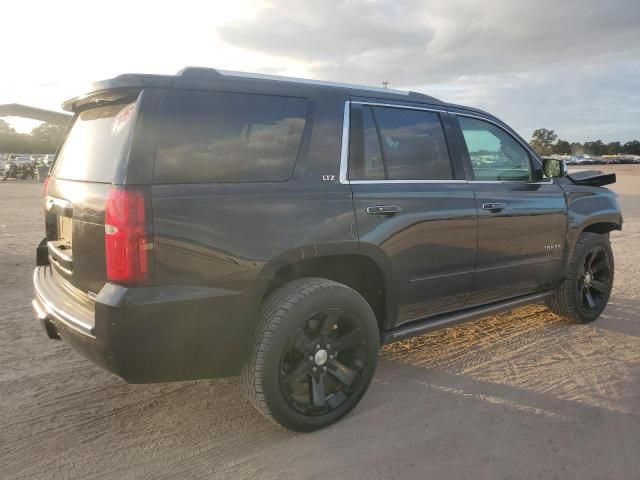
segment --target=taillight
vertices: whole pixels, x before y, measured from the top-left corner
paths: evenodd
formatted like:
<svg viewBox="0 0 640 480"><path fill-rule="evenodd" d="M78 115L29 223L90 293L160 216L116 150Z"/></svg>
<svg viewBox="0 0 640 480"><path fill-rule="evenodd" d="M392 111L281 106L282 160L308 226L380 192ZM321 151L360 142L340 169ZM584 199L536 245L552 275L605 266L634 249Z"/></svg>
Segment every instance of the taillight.
<svg viewBox="0 0 640 480"><path fill-rule="evenodd" d="M153 244L146 226L145 203L145 197L142 191L113 188L108 194L105 209L105 250L107 279L112 282L130 285L144 283L148 279L149 247Z"/></svg>
<svg viewBox="0 0 640 480"><path fill-rule="evenodd" d="M43 189L44 193L44 197L48 196L47 195L48 190L48 186L50 178L51 177L47 176L44 182Z"/></svg>

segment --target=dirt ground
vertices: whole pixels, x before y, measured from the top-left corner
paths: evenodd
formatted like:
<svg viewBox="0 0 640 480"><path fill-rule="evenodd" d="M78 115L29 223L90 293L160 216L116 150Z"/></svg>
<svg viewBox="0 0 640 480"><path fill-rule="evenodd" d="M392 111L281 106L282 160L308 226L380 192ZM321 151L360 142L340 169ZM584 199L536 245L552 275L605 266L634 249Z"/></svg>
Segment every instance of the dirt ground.
<svg viewBox="0 0 640 480"><path fill-rule="evenodd" d="M640 166L618 166L619 181L613 188L619 192L626 218L623 231L612 235L617 270L612 300L601 319L590 325L571 325L538 306L523 308L385 347L371 388L359 406L340 423L314 434L292 434L266 421L242 398L237 378L154 385L129 385L90 363L60 342L47 339L36 323L30 305L35 243L42 237L41 185L15 181L0 184L0 479L177 478L281 478L360 479L397 478L640 479Z"/></svg>

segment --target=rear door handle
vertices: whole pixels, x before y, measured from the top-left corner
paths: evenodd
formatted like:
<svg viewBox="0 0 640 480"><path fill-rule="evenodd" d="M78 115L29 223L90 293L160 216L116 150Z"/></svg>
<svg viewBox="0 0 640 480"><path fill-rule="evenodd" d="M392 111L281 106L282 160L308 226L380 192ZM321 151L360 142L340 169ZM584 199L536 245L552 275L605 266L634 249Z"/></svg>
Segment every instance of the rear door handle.
<svg viewBox="0 0 640 480"><path fill-rule="evenodd" d="M494 212L497 212L503 210L508 205L505 203L483 203L482 205L482 209L487 210Z"/></svg>
<svg viewBox="0 0 640 480"><path fill-rule="evenodd" d="M373 205L375 206L370 206L366 208L367 214L374 215L390 216L403 211L402 207L395 205Z"/></svg>

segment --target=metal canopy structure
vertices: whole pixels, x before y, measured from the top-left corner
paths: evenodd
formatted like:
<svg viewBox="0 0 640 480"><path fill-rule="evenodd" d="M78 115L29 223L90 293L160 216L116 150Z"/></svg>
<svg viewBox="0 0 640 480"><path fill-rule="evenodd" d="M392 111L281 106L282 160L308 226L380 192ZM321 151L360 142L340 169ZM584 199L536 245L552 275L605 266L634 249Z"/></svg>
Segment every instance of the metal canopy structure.
<svg viewBox="0 0 640 480"><path fill-rule="evenodd" d="M62 125L66 125L71 119L72 115L65 113L17 104L8 104L4 105L0 105L0 117L7 116L14 116L34 119L49 123L53 123Z"/></svg>

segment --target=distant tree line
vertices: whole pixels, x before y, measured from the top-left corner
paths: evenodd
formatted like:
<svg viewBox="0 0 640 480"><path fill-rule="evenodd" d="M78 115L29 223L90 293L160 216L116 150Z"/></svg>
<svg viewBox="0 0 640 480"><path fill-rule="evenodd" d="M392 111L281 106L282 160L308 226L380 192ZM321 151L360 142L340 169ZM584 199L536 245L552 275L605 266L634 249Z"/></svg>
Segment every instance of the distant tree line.
<svg viewBox="0 0 640 480"><path fill-rule="evenodd" d="M583 143L566 141L558 138L557 134L552 130L541 128L535 130L529 143L541 155L559 154L574 155L588 154L593 155L608 155L623 154L640 155L640 141L634 140L625 143L615 142L604 143L600 140L592 141ZM50 123L44 123L35 128L28 134L17 133L6 121L0 119L0 153L51 153L55 152L63 138L66 129L66 125Z"/></svg>
<svg viewBox="0 0 640 480"><path fill-rule="evenodd" d="M581 143L577 142L569 142L558 138L557 134L552 130L541 128L535 130L529 143L540 155L560 154L573 155L580 155L584 154L595 155L614 155L619 154L640 155L640 141L634 140L622 144L620 141L605 143L600 140Z"/></svg>
<svg viewBox="0 0 640 480"><path fill-rule="evenodd" d="M67 126L53 123L43 123L35 128L28 134L17 133L5 120L0 119L0 153L54 153L62 140Z"/></svg>

